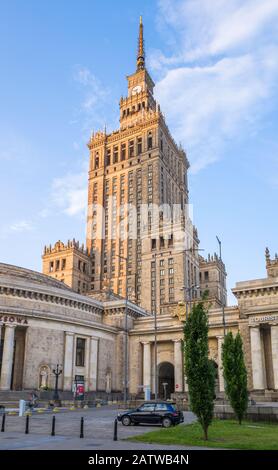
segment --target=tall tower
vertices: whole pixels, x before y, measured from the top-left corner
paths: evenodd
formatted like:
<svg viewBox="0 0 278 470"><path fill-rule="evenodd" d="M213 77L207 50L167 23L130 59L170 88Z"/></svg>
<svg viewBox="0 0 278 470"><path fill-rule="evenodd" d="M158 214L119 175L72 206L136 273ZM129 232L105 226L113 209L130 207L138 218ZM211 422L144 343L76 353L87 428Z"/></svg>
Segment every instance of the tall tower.
<svg viewBox="0 0 278 470"><path fill-rule="evenodd" d="M92 292L107 288L124 297L127 289L128 297L149 311L160 313L165 313L184 298L184 286L198 285L199 276L198 253L198 235L188 216L188 189L187 174L189 163L183 149L175 143L165 122L164 117L153 95L155 85L146 68L142 18L140 18L136 72L127 76L128 88L127 97L120 99L120 128L108 135L105 130L93 134L88 145L90 152L87 233L87 248L93 259L91 287Z"/></svg>

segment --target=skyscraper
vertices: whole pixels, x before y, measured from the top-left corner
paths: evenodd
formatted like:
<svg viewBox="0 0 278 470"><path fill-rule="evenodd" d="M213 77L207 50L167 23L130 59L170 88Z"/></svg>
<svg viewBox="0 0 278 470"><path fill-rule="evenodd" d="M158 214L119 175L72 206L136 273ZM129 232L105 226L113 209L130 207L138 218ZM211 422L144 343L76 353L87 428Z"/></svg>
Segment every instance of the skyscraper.
<svg viewBox="0 0 278 470"><path fill-rule="evenodd" d="M177 145L171 135L159 106L154 97L153 91L155 85L146 68L142 18L140 18L136 71L127 77L128 87L127 97L120 99L120 128L108 134L105 130L92 134L89 144L90 156L88 199L87 248L92 256L92 273L91 292L108 288L124 297L127 288L128 297L149 311L166 312L172 306L183 300L186 286L198 285L199 279L198 242L197 230L192 224L188 215L188 188L187 173L189 164L185 151Z"/></svg>

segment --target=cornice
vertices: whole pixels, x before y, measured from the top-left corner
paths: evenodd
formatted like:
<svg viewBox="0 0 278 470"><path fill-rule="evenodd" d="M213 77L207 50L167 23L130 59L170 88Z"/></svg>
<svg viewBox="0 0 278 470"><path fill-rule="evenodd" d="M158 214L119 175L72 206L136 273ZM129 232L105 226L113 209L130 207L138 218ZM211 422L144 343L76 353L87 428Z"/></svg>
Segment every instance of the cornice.
<svg viewBox="0 0 278 470"><path fill-rule="evenodd" d="M14 287L10 286L0 285L0 296L10 296L14 297L21 298L59 305L74 309L96 314L101 315L103 312L103 307L100 305L89 305L91 303L80 300L75 300L65 296L66 295L59 295L55 293L49 293L22 287Z"/></svg>
<svg viewBox="0 0 278 470"><path fill-rule="evenodd" d="M30 309L22 307L12 307L0 306L0 314L3 315L23 316L29 319L47 320L65 324L74 324L83 327L88 327L97 330L105 332L114 334L118 332L118 329L114 327L88 319L78 318L70 316L67 311L67 315L57 313L53 313L45 310Z"/></svg>

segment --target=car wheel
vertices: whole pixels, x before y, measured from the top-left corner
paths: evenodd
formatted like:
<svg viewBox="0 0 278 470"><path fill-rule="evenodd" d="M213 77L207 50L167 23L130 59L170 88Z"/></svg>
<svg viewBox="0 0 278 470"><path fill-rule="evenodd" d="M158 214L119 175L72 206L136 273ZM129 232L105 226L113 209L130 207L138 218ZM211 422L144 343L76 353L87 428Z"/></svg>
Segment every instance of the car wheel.
<svg viewBox="0 0 278 470"><path fill-rule="evenodd" d="M167 417L163 419L162 422L162 426L166 428L167 428L171 427L172 423L171 419Z"/></svg>
<svg viewBox="0 0 278 470"><path fill-rule="evenodd" d="M131 424L131 420L129 416L124 416L122 419L122 424L125 426L129 426Z"/></svg>

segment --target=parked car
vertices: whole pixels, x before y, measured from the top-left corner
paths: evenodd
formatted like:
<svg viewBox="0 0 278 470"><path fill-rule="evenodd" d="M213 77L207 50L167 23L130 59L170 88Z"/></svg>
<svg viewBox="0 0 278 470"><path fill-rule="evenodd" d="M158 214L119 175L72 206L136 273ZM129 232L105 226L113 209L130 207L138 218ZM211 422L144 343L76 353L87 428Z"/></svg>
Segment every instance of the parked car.
<svg viewBox="0 0 278 470"><path fill-rule="evenodd" d="M184 421L183 413L176 408L175 404L167 402L146 402L136 409L125 411L118 414L117 418L123 425L128 426L132 424L136 425L141 424L159 424L166 428L167 428L173 425L176 425Z"/></svg>

